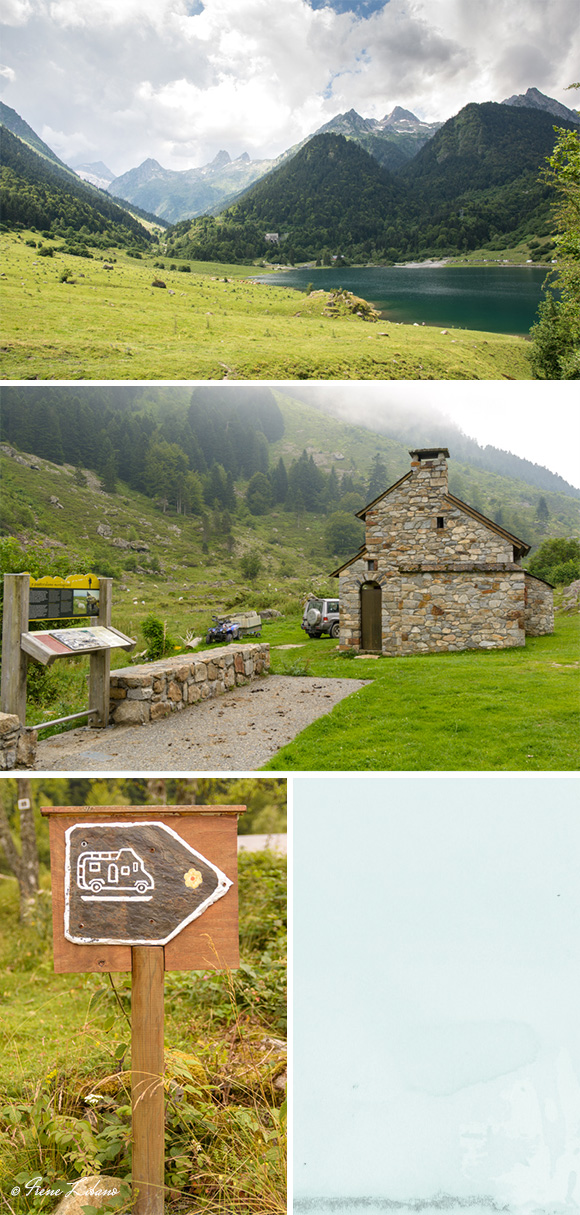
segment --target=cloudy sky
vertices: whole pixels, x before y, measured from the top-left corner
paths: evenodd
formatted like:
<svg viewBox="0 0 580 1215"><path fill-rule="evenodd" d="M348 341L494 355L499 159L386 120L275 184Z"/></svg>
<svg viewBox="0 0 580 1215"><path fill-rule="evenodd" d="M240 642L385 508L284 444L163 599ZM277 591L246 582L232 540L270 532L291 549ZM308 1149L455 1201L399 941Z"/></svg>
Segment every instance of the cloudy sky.
<svg viewBox="0 0 580 1215"><path fill-rule="evenodd" d="M292 393L299 398L325 409L344 420L379 430L384 419L387 423L394 413L399 419L413 422L423 417L430 422L434 415L449 419L482 446L489 444L545 467L558 474L575 487L580 488L580 419L577 383L477 381L391 382L338 382L293 385ZM449 440L450 453L453 458L453 443Z"/></svg>
<svg viewBox="0 0 580 1215"><path fill-rule="evenodd" d="M441 1193L480 1202L477 1211L508 1209L512 1214L577 1210L580 1199L580 1034L580 888L577 877L580 836L576 778L503 776L483 778L296 777L294 790L294 1190L296 1196L379 1196L395 1201L427 1199Z"/></svg>
<svg viewBox="0 0 580 1215"><path fill-rule="evenodd" d="M234 157L247 150L253 159L277 155L337 114L353 107L364 116L380 118L399 103L428 121L447 119L469 101L500 100L533 86L570 106L575 100L565 87L577 78L580 42L576 5L566 0L371 0L4 0L2 95L4 102L17 110L65 161L103 161L118 175L151 156L168 168L183 169L207 163L223 147Z"/></svg>

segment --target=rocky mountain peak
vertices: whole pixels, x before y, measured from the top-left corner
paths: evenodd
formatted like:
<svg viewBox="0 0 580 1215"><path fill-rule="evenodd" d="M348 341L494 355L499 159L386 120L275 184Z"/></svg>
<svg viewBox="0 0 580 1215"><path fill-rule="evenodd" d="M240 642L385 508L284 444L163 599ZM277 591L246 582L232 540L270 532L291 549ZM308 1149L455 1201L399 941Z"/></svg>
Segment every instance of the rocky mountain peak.
<svg viewBox="0 0 580 1215"><path fill-rule="evenodd" d="M213 168L219 168L231 163L231 158L228 152L221 149L210 163L208 167Z"/></svg>
<svg viewBox="0 0 580 1215"><path fill-rule="evenodd" d="M514 95L502 101L500 104L537 109L546 111L561 119L580 125L580 117L578 113L552 98L545 95L535 87L529 87L525 94Z"/></svg>

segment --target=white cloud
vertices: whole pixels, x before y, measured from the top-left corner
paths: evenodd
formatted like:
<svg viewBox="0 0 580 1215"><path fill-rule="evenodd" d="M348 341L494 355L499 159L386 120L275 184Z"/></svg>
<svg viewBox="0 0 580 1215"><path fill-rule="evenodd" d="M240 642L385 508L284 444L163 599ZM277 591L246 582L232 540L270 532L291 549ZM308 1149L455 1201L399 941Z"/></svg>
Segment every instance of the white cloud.
<svg viewBox="0 0 580 1215"><path fill-rule="evenodd" d="M304 0L204 0L203 5L184 0L35 0L6 0L5 57L10 81L6 99L37 130L45 123L71 142L80 130L97 155L119 173L151 156L176 169L206 162L222 147L235 156L246 149L255 157L277 155L341 111L353 107L365 115L381 116L399 102L428 119L445 119L470 100L497 100L533 85L570 105L565 86L575 77L572 65L580 50L570 0L478 0L393 0L366 18L327 6L315 10Z"/></svg>
<svg viewBox="0 0 580 1215"><path fill-rule="evenodd" d="M16 74L13 69L4 65L0 65L0 89L4 89L9 84L13 82L16 78Z"/></svg>
<svg viewBox="0 0 580 1215"><path fill-rule="evenodd" d="M33 10L33 6L30 0L4 0L4 5L2 13L2 22L9 26L17 26L25 23L31 15Z"/></svg>
<svg viewBox="0 0 580 1215"><path fill-rule="evenodd" d="M81 132L68 132L58 131L45 124L38 133L46 144L66 163L70 160L81 155L92 156L96 151L94 144Z"/></svg>

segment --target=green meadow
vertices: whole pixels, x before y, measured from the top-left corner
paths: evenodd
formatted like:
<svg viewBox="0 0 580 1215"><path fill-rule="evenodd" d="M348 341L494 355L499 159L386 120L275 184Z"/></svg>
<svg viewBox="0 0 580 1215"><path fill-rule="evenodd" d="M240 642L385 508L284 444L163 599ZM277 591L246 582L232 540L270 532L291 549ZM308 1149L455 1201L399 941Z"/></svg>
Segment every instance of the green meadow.
<svg viewBox="0 0 580 1215"><path fill-rule="evenodd" d="M443 333L439 328L366 321L348 312L334 316L326 315L327 293L301 294L294 290L249 282L249 267L166 261L163 269L153 266L159 252L137 259L118 249L88 257L74 257L53 247L53 256L42 256L32 244L38 233L1 234L3 317L0 376L5 379L397 379L530 379L524 338L459 329ZM152 286L154 278L165 282L165 288Z"/></svg>
<svg viewBox="0 0 580 1215"><path fill-rule="evenodd" d="M398 658L382 657L374 658L341 654L331 640L310 641L304 649L272 650L272 670L277 673L308 674L317 677L353 677L373 680L371 685L353 694L300 734L265 766L270 770L473 771L576 771L580 761L580 732L578 724L579 617L557 616L554 635L526 639L526 646L494 651L474 651Z"/></svg>

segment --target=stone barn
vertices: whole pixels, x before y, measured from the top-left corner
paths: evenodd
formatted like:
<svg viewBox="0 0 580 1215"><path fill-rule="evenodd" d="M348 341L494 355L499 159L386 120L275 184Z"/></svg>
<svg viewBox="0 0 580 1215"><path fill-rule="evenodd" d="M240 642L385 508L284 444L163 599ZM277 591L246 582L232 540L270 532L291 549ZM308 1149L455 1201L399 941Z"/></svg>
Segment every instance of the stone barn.
<svg viewBox="0 0 580 1215"><path fill-rule="evenodd" d="M531 547L450 493L448 487L448 449L441 447L411 451L411 470L358 513L366 528L365 541L358 553L333 572L339 579L340 613L340 648L377 652L392 656L476 648L490 649L525 645L525 636L553 633L553 587L522 569L520 563Z"/></svg>

